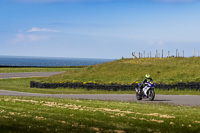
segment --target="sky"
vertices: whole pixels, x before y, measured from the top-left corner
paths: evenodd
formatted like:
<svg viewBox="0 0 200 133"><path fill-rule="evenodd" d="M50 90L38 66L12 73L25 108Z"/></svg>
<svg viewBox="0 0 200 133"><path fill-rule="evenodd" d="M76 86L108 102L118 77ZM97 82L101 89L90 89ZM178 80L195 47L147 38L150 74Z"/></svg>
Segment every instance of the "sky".
<svg viewBox="0 0 200 133"><path fill-rule="evenodd" d="M164 50L164 56L167 56L169 50L171 55L174 55L177 48L181 57L184 49L184 55L188 57L193 55L193 50L195 47L195 56L200 49L200 0L0 0L0 55L17 56L30 56L53 57L93 58L118 59L122 57L129 58L134 50L137 56L139 52L145 51L146 56L151 50L151 56L155 55L156 49L160 54L162 49Z"/></svg>

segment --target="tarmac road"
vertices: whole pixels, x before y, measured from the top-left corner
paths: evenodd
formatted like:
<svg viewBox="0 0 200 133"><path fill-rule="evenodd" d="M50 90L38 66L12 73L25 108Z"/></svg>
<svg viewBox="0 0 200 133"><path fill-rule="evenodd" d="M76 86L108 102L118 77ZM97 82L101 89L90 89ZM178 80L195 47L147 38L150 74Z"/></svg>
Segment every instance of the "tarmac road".
<svg viewBox="0 0 200 133"><path fill-rule="evenodd" d="M136 96L132 94L73 94L75 95L67 94L44 94L30 93L18 92L12 91L0 90L0 95L9 96L24 96L43 97L49 97L62 98L79 99L83 99L100 100L104 100L123 101L125 102L130 101L137 101ZM156 95L154 101L148 101L148 99L144 99L139 102L159 103L163 103L179 105L196 106L200 106L200 96L194 95ZM12 78L16 78L35 77L47 77L53 75L63 73L61 72L25 72L21 73L0 73L0 79Z"/></svg>
<svg viewBox="0 0 200 133"><path fill-rule="evenodd" d="M100 100L104 100L121 101L126 102L137 101L136 98L137 97L133 94L72 94L42 94L32 93L18 92L12 91L0 90L0 95L9 96L24 96L43 97L49 97L62 98L79 99L83 99ZM154 101L148 101L148 99L144 99L141 101L139 102L157 103L163 103L179 105L194 106L200 106L200 96L194 95L156 95Z"/></svg>
<svg viewBox="0 0 200 133"><path fill-rule="evenodd" d="M33 77L45 77L52 76L53 75L63 73L61 72L21 72L19 73L0 73L0 79L16 78L20 78Z"/></svg>

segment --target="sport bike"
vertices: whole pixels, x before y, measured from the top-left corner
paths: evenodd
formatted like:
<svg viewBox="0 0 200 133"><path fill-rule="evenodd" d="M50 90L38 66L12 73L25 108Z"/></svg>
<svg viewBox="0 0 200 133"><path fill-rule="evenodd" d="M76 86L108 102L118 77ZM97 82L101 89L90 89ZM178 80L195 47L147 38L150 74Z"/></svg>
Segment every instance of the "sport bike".
<svg viewBox="0 0 200 133"><path fill-rule="evenodd" d="M137 100L142 100L143 98L147 98L151 101L154 100L155 96L155 92L154 91L155 87L155 83L152 81L145 83L145 87L141 89L143 90L140 92L140 89L139 89L141 85L141 83L138 84L138 88L134 89L136 90L136 96Z"/></svg>

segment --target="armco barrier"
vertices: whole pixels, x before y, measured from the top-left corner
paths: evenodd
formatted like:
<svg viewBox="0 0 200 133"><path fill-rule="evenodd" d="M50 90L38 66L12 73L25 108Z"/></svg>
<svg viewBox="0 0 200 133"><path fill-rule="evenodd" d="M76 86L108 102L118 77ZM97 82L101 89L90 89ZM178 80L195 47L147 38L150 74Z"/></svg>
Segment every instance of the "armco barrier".
<svg viewBox="0 0 200 133"><path fill-rule="evenodd" d="M46 88L50 89L51 88L53 89L61 87L64 88L75 88L73 89L80 88L86 88L88 90L99 90L116 91L123 91L134 90L139 86L136 83L131 85L117 84L111 83L113 84L106 84L88 83L85 84L81 83L69 83L71 82L63 83L46 83L31 81L30 83L30 87L33 88ZM182 83L181 82L179 83L170 85L168 84L161 84L163 83L156 84L156 89L165 90L173 90L171 89L183 90L187 89L192 90L200 90L200 82L196 82Z"/></svg>

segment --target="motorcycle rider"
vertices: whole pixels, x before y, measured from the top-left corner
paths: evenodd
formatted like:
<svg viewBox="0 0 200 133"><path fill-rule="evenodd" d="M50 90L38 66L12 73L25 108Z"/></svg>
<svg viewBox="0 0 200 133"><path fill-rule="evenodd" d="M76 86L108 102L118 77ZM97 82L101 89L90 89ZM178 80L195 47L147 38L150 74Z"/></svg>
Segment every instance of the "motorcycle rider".
<svg viewBox="0 0 200 133"><path fill-rule="evenodd" d="M145 84L151 81L153 81L153 80L149 74L146 74L145 76L145 80L144 78L143 82L139 87L139 93L140 95L140 91L141 93L144 86L145 88Z"/></svg>

